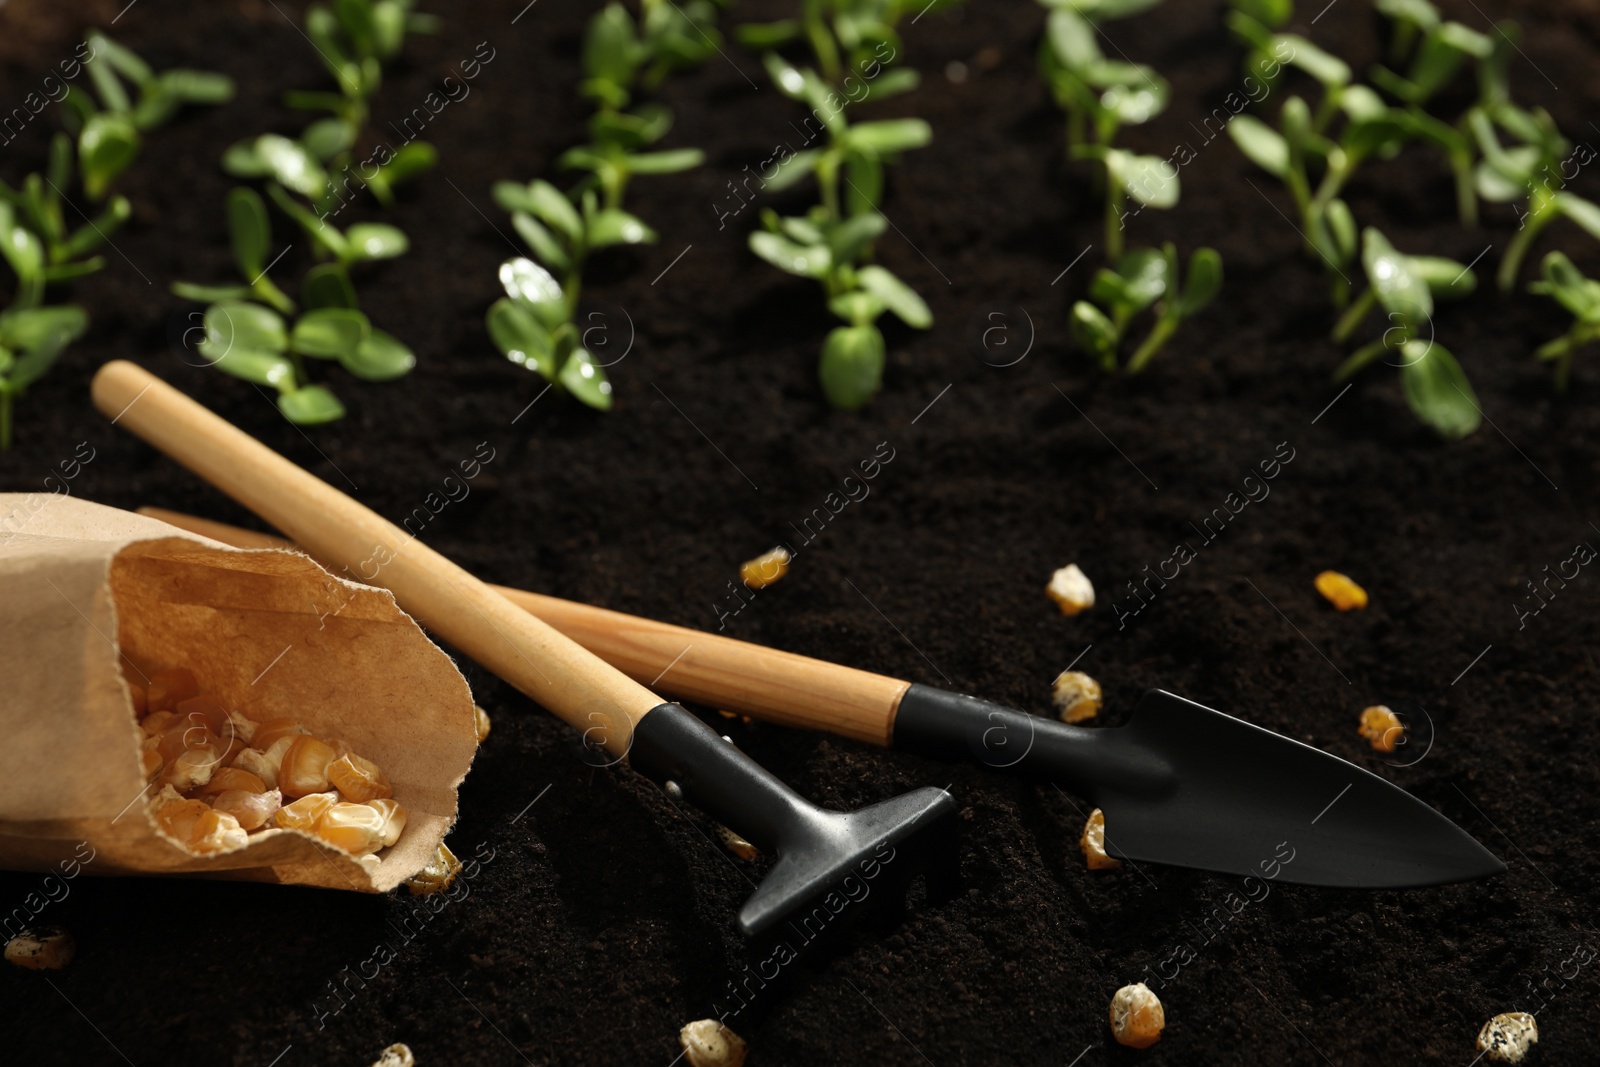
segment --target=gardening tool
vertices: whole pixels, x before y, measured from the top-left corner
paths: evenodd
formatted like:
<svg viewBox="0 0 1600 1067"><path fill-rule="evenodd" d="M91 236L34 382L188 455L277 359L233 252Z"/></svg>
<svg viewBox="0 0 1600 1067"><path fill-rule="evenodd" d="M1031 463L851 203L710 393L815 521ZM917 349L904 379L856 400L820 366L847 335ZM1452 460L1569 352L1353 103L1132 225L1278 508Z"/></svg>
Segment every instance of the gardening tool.
<svg viewBox="0 0 1600 1067"><path fill-rule="evenodd" d="M100 410L305 545L312 555L392 590L403 609L584 734L585 739L661 783L672 782L699 808L779 859L739 912L739 928L752 938L772 931L786 917L821 899L837 914L838 885L856 886L894 864L893 883L921 862L953 863L954 800L943 790L926 787L848 814L811 805L684 709L661 699L412 537L134 364L115 360L99 370L91 388Z"/></svg>
<svg viewBox="0 0 1600 1067"><path fill-rule="evenodd" d="M682 698L788 725L831 732L873 744L974 759L991 768L1031 774L1063 784L1105 810L1108 853L1121 858L1334 887L1388 888L1440 884L1502 872L1505 866L1450 820L1385 780L1345 760L1158 689L1144 693L1126 726L1094 729L1070 726L989 702L673 625L499 586L504 595L635 678L647 678ZM155 508L144 513L228 543L291 545L276 538Z"/></svg>

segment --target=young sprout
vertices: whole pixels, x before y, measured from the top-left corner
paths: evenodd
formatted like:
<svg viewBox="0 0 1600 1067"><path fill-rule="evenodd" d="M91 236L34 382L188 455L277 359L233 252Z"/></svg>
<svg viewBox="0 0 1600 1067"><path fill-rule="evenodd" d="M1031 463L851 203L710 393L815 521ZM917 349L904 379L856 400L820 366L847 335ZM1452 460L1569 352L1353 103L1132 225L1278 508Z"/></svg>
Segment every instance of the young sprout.
<svg viewBox="0 0 1600 1067"><path fill-rule="evenodd" d="M1529 284L1528 291L1553 298L1573 316L1573 322L1566 334L1539 347L1535 353L1538 359L1555 363L1555 386L1563 392L1568 385L1573 357L1577 348L1600 339L1600 282L1585 277L1566 256L1558 251L1545 255L1542 265L1542 279Z"/></svg>
<svg viewBox="0 0 1600 1067"><path fill-rule="evenodd" d="M1381 305L1390 324L1379 339L1360 347L1335 370L1334 382L1344 382L1381 356L1392 353L1398 358L1403 392L1415 416L1445 438L1462 438L1478 429L1482 416L1472 388L1456 359L1433 339L1432 313L1435 299L1461 298L1473 292L1477 281L1467 266L1445 258L1402 255L1378 230L1368 227L1362 234L1362 260L1369 286L1340 319L1332 334L1335 341L1344 341L1359 327L1373 308Z"/></svg>
<svg viewBox="0 0 1600 1067"><path fill-rule="evenodd" d="M340 0L331 6L313 4L305 10L304 33L339 86L339 92L298 91L287 94L285 104L298 110L329 112L328 117L311 123L296 140L271 134L234 144L224 154L223 167L232 176L249 179L272 178L309 201L321 216L327 216L362 188L369 189L382 205L392 205L394 186L433 167L438 153L426 141L410 140L396 150L383 145L358 166L353 151L369 117L369 102L381 85L383 64L398 58L407 36L435 32L440 22L436 17L412 11L412 0Z"/></svg>
<svg viewBox="0 0 1600 1067"><path fill-rule="evenodd" d="M1168 241L1160 251L1143 247L1129 251L1115 269L1101 268L1090 285L1090 301L1075 302L1070 323L1075 341L1108 372L1116 370L1118 352L1129 323L1137 314L1154 305L1157 319L1149 334L1128 359L1126 369L1131 375L1142 371L1176 331L1182 320L1195 314L1214 301L1222 286L1222 260L1213 248L1199 248L1190 257L1187 274L1181 285L1176 247Z"/></svg>
<svg viewBox="0 0 1600 1067"><path fill-rule="evenodd" d="M827 402L838 409L857 410L880 390L887 349L876 321L887 310L915 329L932 324L932 312L918 294L888 270L871 262L874 241L889 225L877 208L883 191L885 169L903 153L929 144L932 130L924 120L910 118L851 123L845 113L853 98L832 86L827 71L837 70L841 55L854 65L862 62L860 51L875 42L895 41L893 23L901 11L896 3L874 16L877 5L857 1L842 4L832 27L811 18L821 5L807 4L807 21L791 35L808 41L823 71L795 66L774 51L764 55L765 65L780 93L807 104L828 134L827 145L792 153L764 185L775 192L814 176L821 200L802 216L780 217L769 208L762 211L763 228L748 237L752 252L787 273L815 279L822 285L831 312L847 324L833 329L824 340L818 375ZM879 72L870 92L879 98L917 84L913 72ZM745 37L773 41L782 36L774 31Z"/></svg>
<svg viewBox="0 0 1600 1067"><path fill-rule="evenodd" d="M111 196L99 216L70 231L66 223L67 190L71 187L74 166L72 141L60 132L53 138L46 172L28 174L19 190L0 182L0 208L6 210L4 229L8 235L4 252L19 280L13 306L32 307L41 304L46 285L68 281L103 269L106 259L93 253L131 217L131 206L125 197Z"/></svg>
<svg viewBox="0 0 1600 1067"><path fill-rule="evenodd" d="M233 81L223 74L183 69L156 72L136 54L96 29L85 36L91 53L84 66L99 102L98 107L87 91L73 88L63 97L63 119L69 130L77 136L79 161L86 195L93 200L103 200L112 182L135 161L141 146L140 133L161 126L185 104L213 105L228 102L234 93Z"/></svg>
<svg viewBox="0 0 1600 1067"><path fill-rule="evenodd" d="M1395 66L1411 60L1404 76L1384 66L1375 66L1370 73L1373 83L1407 105L1399 114L1410 135L1442 149L1454 173L1459 217L1464 225L1477 225L1478 211L1474 179L1477 143L1468 126L1473 113L1493 114L1510 100L1505 69L1519 33L1515 23L1499 23L1493 37L1456 22L1444 20L1429 0L1379 0L1378 9L1394 22L1390 59ZM1426 112L1426 103L1453 81L1460 70L1470 61L1476 65L1480 99L1452 125Z"/></svg>
<svg viewBox="0 0 1600 1067"><path fill-rule="evenodd" d="M1050 11L1038 58L1040 72L1057 103L1068 115L1067 147L1074 152L1091 138L1096 145L1110 145L1120 126L1146 123L1164 110L1171 94L1168 83L1149 66L1105 59L1098 42L1096 22L1138 13L1160 0L1106 0L1097 4L1072 3L1067 0L1040 0Z"/></svg>
<svg viewBox="0 0 1600 1067"><path fill-rule="evenodd" d="M13 441L13 402L46 372L69 343L81 336L87 328L88 318L82 308L72 305L14 307L0 313L0 450L8 449ZM6 208L0 204L0 230L4 230Z"/></svg>
<svg viewBox="0 0 1600 1067"><path fill-rule="evenodd" d="M1230 137L1249 160L1286 184L1296 204L1308 249L1321 258L1331 274L1335 305L1342 306L1349 298L1345 269L1353 264L1357 251L1357 228L1352 212L1339 195L1362 162L1372 157L1393 155L1409 136L1401 114L1392 109L1369 87L1349 84L1349 66L1297 37L1277 35L1294 49L1292 62L1309 72L1323 84L1324 95L1315 112L1303 97L1292 95L1283 102L1277 131L1251 115L1238 115L1227 126ZM1336 137L1331 134L1335 123L1340 126Z"/></svg>
<svg viewBox="0 0 1600 1067"><path fill-rule="evenodd" d="M1261 97L1263 101L1269 97L1283 73L1283 55L1262 49L1261 42L1273 43L1274 34L1289 24L1294 15L1293 0L1231 0L1226 22L1231 32L1249 48L1244 65L1246 79L1254 79L1267 89Z"/></svg>
<svg viewBox="0 0 1600 1067"><path fill-rule="evenodd" d="M359 379L385 382L407 375L416 363L412 351L392 336L374 328L360 309L345 264L404 251L403 237L396 246L393 234L379 233L366 242L361 226L342 233L312 218L308 222L326 230L322 240L341 242L348 255L312 268L302 286L303 311L290 327L283 316L295 314L296 305L268 276L267 252L271 241L269 218L259 194L241 186L229 194L228 215L234 261L247 284L235 286L204 286L180 282L172 286L177 296L210 302L203 319L205 333L196 350L209 364L235 377L278 390L278 409L294 424L313 425L341 419L346 410L330 389L310 382L305 359L334 360Z"/></svg>
<svg viewBox="0 0 1600 1067"><path fill-rule="evenodd" d="M621 208L632 176L674 174L700 165L705 157L699 149L641 150L665 137L673 121L669 109L653 103L626 110L639 88L655 86L668 72L698 63L716 48L715 7L707 0L681 5L644 0L639 24L620 3L610 3L591 18L586 30L582 55L585 77L578 91L597 105L590 122L591 143L570 149L557 159L561 167L588 172L567 195L546 181L495 183L492 193L536 258L516 257L502 263L498 276L507 295L491 305L486 327L499 350L514 363L532 371L595 410L611 409L614 389L585 341L591 331L579 325L579 304L584 268L591 253L612 246L654 243L658 235L640 219Z"/></svg>
<svg viewBox="0 0 1600 1067"><path fill-rule="evenodd" d="M1600 206L1565 190L1564 186L1583 164L1594 160L1594 151L1584 144L1573 150L1544 109L1524 110L1507 103L1491 110L1479 109L1470 114L1469 123L1483 156L1475 175L1478 194L1485 200L1507 202L1526 196L1526 205L1520 214L1519 229L1508 245L1496 276L1501 291L1509 291L1515 283L1523 259L1544 229L1558 218L1567 217L1595 238L1600 238ZM1523 142L1508 149L1502 145L1496 127Z"/></svg>

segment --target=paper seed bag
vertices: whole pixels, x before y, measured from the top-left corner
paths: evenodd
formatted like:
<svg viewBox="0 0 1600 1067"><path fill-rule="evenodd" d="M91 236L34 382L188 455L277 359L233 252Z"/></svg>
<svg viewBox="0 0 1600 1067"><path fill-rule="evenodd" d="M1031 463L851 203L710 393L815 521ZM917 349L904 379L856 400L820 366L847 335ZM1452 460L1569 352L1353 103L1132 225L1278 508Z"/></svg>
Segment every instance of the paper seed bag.
<svg viewBox="0 0 1600 1067"><path fill-rule="evenodd" d="M95 853L82 869L97 875L192 875L383 892L424 868L456 817L456 793L477 749L473 704L465 678L386 591L339 579L297 551L234 549L145 517L55 494L0 494L0 868L53 870L87 841ZM230 853L197 855L158 833L145 805L159 787L147 785L140 767L140 731L128 686L174 666L193 670L203 692L254 721L292 717L320 738L343 741L384 769L409 817L403 834L371 875L351 857L291 830L269 829L252 833L248 845Z"/></svg>

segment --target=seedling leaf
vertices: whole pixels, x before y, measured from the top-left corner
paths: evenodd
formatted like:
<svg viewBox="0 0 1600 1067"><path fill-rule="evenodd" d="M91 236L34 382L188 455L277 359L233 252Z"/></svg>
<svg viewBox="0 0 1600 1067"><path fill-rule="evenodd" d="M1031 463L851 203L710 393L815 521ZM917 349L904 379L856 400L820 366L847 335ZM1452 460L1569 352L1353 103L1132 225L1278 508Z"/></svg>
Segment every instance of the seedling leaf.
<svg viewBox="0 0 1600 1067"><path fill-rule="evenodd" d="M340 364L353 375L364 380L379 382L395 380L409 373L415 366L416 360L412 351L400 341L384 331L373 329L358 344L353 351L344 352L339 357Z"/></svg>
<svg viewBox="0 0 1600 1067"><path fill-rule="evenodd" d="M344 406L331 391L321 385L310 385L282 393L278 400L279 409L284 416L297 425L319 425L342 419L346 413Z"/></svg>
<svg viewBox="0 0 1600 1067"><path fill-rule="evenodd" d="M1457 439L1467 436L1480 427L1482 418L1472 387L1454 357L1436 342L1413 339L1402 345L1402 386L1409 405L1420 420L1448 439Z"/></svg>
<svg viewBox="0 0 1600 1067"><path fill-rule="evenodd" d="M1431 317L1433 305L1429 287L1413 270L1407 257L1397 252L1384 236L1374 228L1368 227L1363 233L1363 263L1369 282L1383 307L1397 318L1407 330L1414 334Z"/></svg>
<svg viewBox="0 0 1600 1067"><path fill-rule="evenodd" d="M931 311L925 301L911 288L886 269L876 265L866 265L857 272L857 280L863 289L881 301L883 305L908 325L921 330L931 326L933 319Z"/></svg>
<svg viewBox="0 0 1600 1067"><path fill-rule="evenodd" d="M579 346L568 356L558 376L561 385L572 395L585 404L598 410L610 410L613 405L612 388L602 369L594 364L588 352Z"/></svg>
<svg viewBox="0 0 1600 1067"><path fill-rule="evenodd" d="M1192 316L1212 302L1220 292L1223 282L1223 265L1221 255L1210 247L1201 247L1192 254L1187 269L1187 276L1177 308L1180 317L1185 318Z"/></svg>
<svg viewBox="0 0 1600 1067"><path fill-rule="evenodd" d="M780 235L762 231L750 233L748 241L751 251L783 271L803 277L822 277L831 266L831 257L827 245L801 246Z"/></svg>
<svg viewBox="0 0 1600 1067"><path fill-rule="evenodd" d="M264 203L254 190L244 187L236 187L228 193L227 208L232 249L235 262L242 276L251 282L265 272L271 237L270 224Z"/></svg>
<svg viewBox="0 0 1600 1067"><path fill-rule="evenodd" d="M1228 133L1244 155L1259 167L1278 178L1286 177L1289 165L1289 149L1286 140L1264 122L1250 115L1242 114L1233 118L1227 127Z"/></svg>
<svg viewBox="0 0 1600 1067"><path fill-rule="evenodd" d="M657 239L656 233L641 220L626 212L614 209L604 209L593 214L587 219L586 234L587 243L590 248L600 248L618 244L631 244L654 243Z"/></svg>
<svg viewBox="0 0 1600 1067"><path fill-rule="evenodd" d="M393 258L404 254L410 245L403 231L391 225L372 223L358 223L350 227L345 234L350 249L350 258L358 260L373 260Z"/></svg>
<svg viewBox="0 0 1600 1067"><path fill-rule="evenodd" d="M324 263L310 268L302 284L302 300L307 310L341 308L355 309L358 305L356 293L345 268L338 263Z"/></svg>
<svg viewBox="0 0 1600 1067"><path fill-rule="evenodd" d="M649 175L657 175L675 173L692 169L701 165L705 158L704 152L698 149L678 149L646 153L636 153L626 157L627 166L634 174Z"/></svg>
<svg viewBox="0 0 1600 1067"><path fill-rule="evenodd" d="M825 338L819 368L819 381L830 405L843 410L854 411L865 405L880 389L885 362L885 345L882 335L874 325L835 327Z"/></svg>
<svg viewBox="0 0 1600 1067"><path fill-rule="evenodd" d="M510 299L502 298L491 305L486 318L487 327L492 339L503 354L513 363L536 371L547 379L554 379L556 371L552 340L549 332L530 310Z"/></svg>
<svg viewBox="0 0 1600 1067"><path fill-rule="evenodd" d="M208 308L204 316L206 341L224 352L237 348L280 353L288 349L288 335L283 319L275 312L260 305L244 301L219 301Z"/></svg>
<svg viewBox="0 0 1600 1067"><path fill-rule="evenodd" d="M200 354L212 360L210 365L234 377L260 385L281 388L286 384L292 386L295 372L292 362L283 356L272 352L240 348L222 350L206 341L200 345Z"/></svg>
<svg viewBox="0 0 1600 1067"><path fill-rule="evenodd" d="M126 116L111 112L100 112L88 118L79 135L79 161L82 170L85 194L97 201L104 196L110 184L137 157L140 141L138 131Z"/></svg>
<svg viewBox="0 0 1600 1067"><path fill-rule="evenodd" d="M296 322L290 335L289 348L296 353L318 359L342 359L355 352L356 348L372 333L370 322L361 311L345 308L322 308L308 311Z"/></svg>

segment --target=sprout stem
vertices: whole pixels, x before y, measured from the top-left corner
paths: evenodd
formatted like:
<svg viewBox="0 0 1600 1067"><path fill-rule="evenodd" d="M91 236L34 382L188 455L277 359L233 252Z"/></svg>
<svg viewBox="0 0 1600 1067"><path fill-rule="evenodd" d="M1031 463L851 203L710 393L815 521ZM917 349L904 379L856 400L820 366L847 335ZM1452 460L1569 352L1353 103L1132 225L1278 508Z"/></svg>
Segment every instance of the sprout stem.
<svg viewBox="0 0 1600 1067"><path fill-rule="evenodd" d="M1334 372L1333 379L1335 383L1346 381L1388 349L1387 345L1382 340L1378 340L1362 347L1345 360Z"/></svg>
<svg viewBox="0 0 1600 1067"><path fill-rule="evenodd" d="M1339 344L1345 342L1366 317L1376 302L1376 293L1369 287L1346 311L1338 320L1331 334L1331 339Z"/></svg>
<svg viewBox="0 0 1600 1067"><path fill-rule="evenodd" d="M1546 198L1527 218L1523 227L1510 242L1497 274L1498 286L1502 292L1509 292L1514 285L1523 259L1539 233L1555 218L1558 213L1553 201Z"/></svg>
<svg viewBox="0 0 1600 1067"><path fill-rule="evenodd" d="M1176 331L1180 321L1176 314L1164 314L1156 323L1149 334L1130 358L1126 367L1128 374L1138 374L1163 347Z"/></svg>

